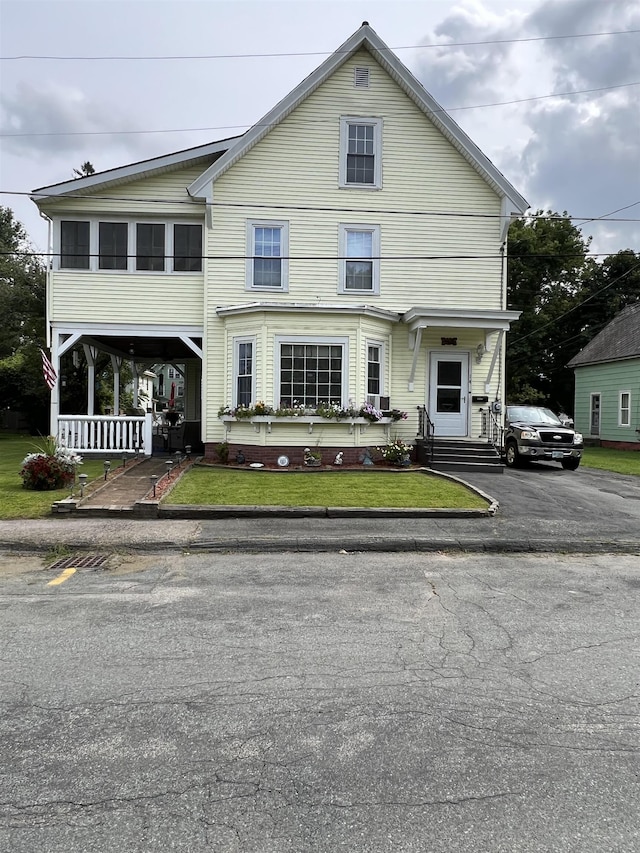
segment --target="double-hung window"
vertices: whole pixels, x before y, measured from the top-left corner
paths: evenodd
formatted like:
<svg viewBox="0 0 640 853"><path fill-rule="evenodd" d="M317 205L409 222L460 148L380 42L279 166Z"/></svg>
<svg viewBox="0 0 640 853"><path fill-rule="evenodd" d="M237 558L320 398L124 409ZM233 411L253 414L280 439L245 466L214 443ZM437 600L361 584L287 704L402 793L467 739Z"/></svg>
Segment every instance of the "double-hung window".
<svg viewBox="0 0 640 853"><path fill-rule="evenodd" d="M76 221L62 220L60 224L60 268L73 269L90 269L90 221Z"/></svg>
<svg viewBox="0 0 640 853"><path fill-rule="evenodd" d="M378 408L380 404L380 396L382 393L383 373L383 347L381 343L373 342L367 342L367 401Z"/></svg>
<svg viewBox="0 0 640 853"><path fill-rule="evenodd" d="M99 269L120 270L128 270L128 222L99 222L98 234L99 240Z"/></svg>
<svg viewBox="0 0 640 853"><path fill-rule="evenodd" d="M339 183L340 187L382 188L382 119L376 118L340 117L340 156Z"/></svg>
<svg viewBox="0 0 640 853"><path fill-rule="evenodd" d="M380 243L380 227L376 225L339 225L339 245L340 261L339 292L344 293L359 292L373 294L379 294L379 265Z"/></svg>
<svg viewBox="0 0 640 853"><path fill-rule="evenodd" d="M630 391L622 391L619 395L619 426L624 427L629 427L631 424L631 395Z"/></svg>
<svg viewBox="0 0 640 853"><path fill-rule="evenodd" d="M276 380L277 384L276 393L281 406L288 407L297 405L315 407L321 403L337 403L341 405L346 398L347 377L346 362L347 340L343 338L293 339L282 338L276 341L276 349L278 361Z"/></svg>
<svg viewBox="0 0 640 853"><path fill-rule="evenodd" d="M248 256L247 261L247 289L253 289L277 291L286 291L288 287L288 222L280 221L249 221L247 227Z"/></svg>
<svg viewBox="0 0 640 853"><path fill-rule="evenodd" d="M234 338L234 397L233 402L234 406L250 406L255 397L255 338L251 337Z"/></svg>

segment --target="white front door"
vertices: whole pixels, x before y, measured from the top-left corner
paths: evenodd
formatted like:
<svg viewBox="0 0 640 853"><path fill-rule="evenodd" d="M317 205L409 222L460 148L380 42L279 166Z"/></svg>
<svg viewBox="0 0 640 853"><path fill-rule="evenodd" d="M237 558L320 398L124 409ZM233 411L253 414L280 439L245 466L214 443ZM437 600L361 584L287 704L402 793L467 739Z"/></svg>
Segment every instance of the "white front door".
<svg viewBox="0 0 640 853"><path fill-rule="evenodd" d="M434 425L436 437L451 437L468 436L468 415L469 357L468 353L450 353L432 352L430 356L430 372L428 413Z"/></svg>

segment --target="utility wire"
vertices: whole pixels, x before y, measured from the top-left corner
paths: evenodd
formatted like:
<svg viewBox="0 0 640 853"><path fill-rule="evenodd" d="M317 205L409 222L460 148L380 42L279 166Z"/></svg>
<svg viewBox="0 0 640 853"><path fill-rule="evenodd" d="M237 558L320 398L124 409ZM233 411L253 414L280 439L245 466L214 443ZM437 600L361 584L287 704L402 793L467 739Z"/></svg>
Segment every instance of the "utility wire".
<svg viewBox="0 0 640 853"><path fill-rule="evenodd" d="M112 136L207 132L215 131L245 129L249 127L273 127L273 124L245 123L244 124L189 128L170 128L147 130L84 131L21 133L0 133L0 139L75 136ZM586 94L592 94L632 87L640 85L640 80L626 83L589 89L561 92L504 101L455 107L444 107L431 110L432 114L481 109L532 102L546 99ZM306 125L326 123L325 119L316 120L304 120ZM401 116L406 113L388 113L387 115Z"/></svg>
<svg viewBox="0 0 640 853"><path fill-rule="evenodd" d="M220 54L190 55L88 56L77 56L24 54L0 57L4 61L38 60L57 61L180 61L293 57L316 56L325 56L348 51L336 51L326 50L326 51ZM517 38L456 42L419 44L383 48L382 53L401 50L443 49L459 47L524 43L633 34L639 33L640 29L627 30Z"/></svg>

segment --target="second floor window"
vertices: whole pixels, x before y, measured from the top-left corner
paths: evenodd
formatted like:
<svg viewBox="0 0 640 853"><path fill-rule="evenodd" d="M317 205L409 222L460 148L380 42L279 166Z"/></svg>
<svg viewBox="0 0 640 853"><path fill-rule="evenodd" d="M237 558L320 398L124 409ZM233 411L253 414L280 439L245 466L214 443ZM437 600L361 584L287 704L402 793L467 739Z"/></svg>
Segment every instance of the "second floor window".
<svg viewBox="0 0 640 853"><path fill-rule="evenodd" d="M128 266L128 223L99 222L99 269L127 270Z"/></svg>
<svg viewBox="0 0 640 853"><path fill-rule="evenodd" d="M339 292L345 293L362 292L373 294L379 294L379 274L380 230L379 226L357 225L341 225L339 237L340 271Z"/></svg>
<svg viewBox="0 0 640 853"><path fill-rule="evenodd" d="M173 266L174 271L190 272L202 270L202 229L200 225L176 224L174 228L173 251L174 255Z"/></svg>
<svg viewBox="0 0 640 853"><path fill-rule="evenodd" d="M86 221L67 221L63 220L60 224L60 266L69 269L90 269L90 223Z"/></svg>
<svg viewBox="0 0 640 853"><path fill-rule="evenodd" d="M382 185L382 120L375 118L342 117L340 127L340 167L339 186L344 187L356 187L374 189L379 189Z"/></svg>
<svg viewBox="0 0 640 853"><path fill-rule="evenodd" d="M136 228L136 269L148 271L165 271L165 225L161 223L139 223Z"/></svg>
<svg viewBox="0 0 640 853"><path fill-rule="evenodd" d="M287 290L288 280L288 262L286 258L288 251L288 223L279 221L262 222L250 221L248 225L248 253L250 257L247 260L247 289L276 290Z"/></svg>

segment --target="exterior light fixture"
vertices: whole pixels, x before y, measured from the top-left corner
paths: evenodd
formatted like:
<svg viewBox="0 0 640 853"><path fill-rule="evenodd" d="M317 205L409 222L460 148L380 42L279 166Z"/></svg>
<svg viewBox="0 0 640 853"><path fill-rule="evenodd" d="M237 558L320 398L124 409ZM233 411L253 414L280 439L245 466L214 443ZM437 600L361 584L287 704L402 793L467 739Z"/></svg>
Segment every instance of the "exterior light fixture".
<svg viewBox="0 0 640 853"><path fill-rule="evenodd" d="M171 460L167 460L166 464L167 468L167 473L168 479L171 479L171 472L174 464L173 460L169 459Z"/></svg>
<svg viewBox="0 0 640 853"><path fill-rule="evenodd" d="M104 480L106 481L110 470L111 464L110 460L105 460L104 463Z"/></svg>
<svg viewBox="0 0 640 853"><path fill-rule="evenodd" d="M150 479L152 484L153 492L153 496L155 499L156 495L156 486L158 478L158 475L153 474L155 475L150 475Z"/></svg>
<svg viewBox="0 0 640 853"><path fill-rule="evenodd" d="M83 498L84 494L84 490L86 486L88 478L88 475L83 473L78 476L80 487L80 498Z"/></svg>

